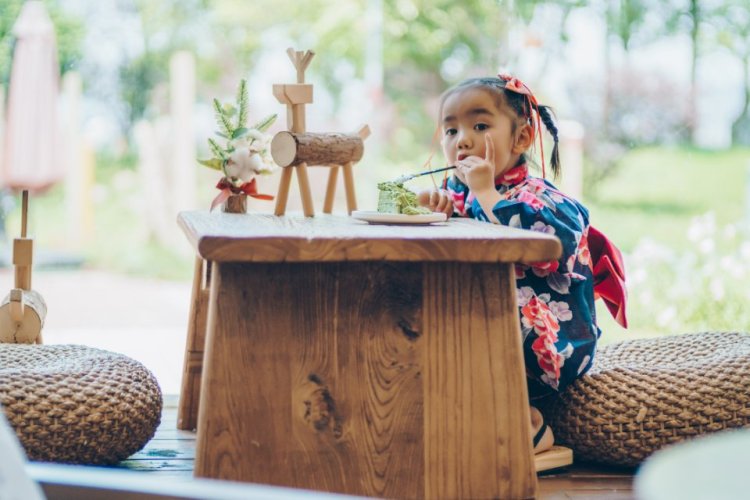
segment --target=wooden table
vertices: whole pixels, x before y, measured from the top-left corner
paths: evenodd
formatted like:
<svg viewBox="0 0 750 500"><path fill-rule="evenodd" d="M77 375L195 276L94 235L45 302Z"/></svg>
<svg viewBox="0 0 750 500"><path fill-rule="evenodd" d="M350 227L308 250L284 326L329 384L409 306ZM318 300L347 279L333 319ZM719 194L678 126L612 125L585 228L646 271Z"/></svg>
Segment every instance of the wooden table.
<svg viewBox="0 0 750 500"><path fill-rule="evenodd" d="M322 215L314 217L184 212L177 219L199 256L212 264L206 340L200 396L195 475L362 495L405 498L448 498L533 497L536 487L513 263L549 260L560 256L560 242L552 236L467 220L452 220L442 225L418 226L369 225L345 216Z"/></svg>

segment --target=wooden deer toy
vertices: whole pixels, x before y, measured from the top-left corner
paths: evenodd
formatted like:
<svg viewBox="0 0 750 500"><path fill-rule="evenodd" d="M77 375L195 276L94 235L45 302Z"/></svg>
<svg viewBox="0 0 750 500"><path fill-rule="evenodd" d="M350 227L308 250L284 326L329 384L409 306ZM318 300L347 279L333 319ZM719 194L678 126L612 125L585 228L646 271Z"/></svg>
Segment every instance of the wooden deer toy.
<svg viewBox="0 0 750 500"><path fill-rule="evenodd" d="M47 308L42 296L37 292L31 289L31 278L33 250L33 239L27 238L28 191L24 190L22 194L22 215L21 238L14 238L13 251L13 262L15 269L15 286L0 304L0 343L42 343L42 336L41 332L46 315Z"/></svg>
<svg viewBox="0 0 750 500"><path fill-rule="evenodd" d="M310 217L314 216L314 211L307 170L307 166L322 166L330 168L323 210L324 213L331 213L335 194L338 171L343 170L348 213L357 209L353 177L353 165L362 158L364 150L364 141L370 134L369 126L363 125L356 134L333 133L306 133L305 114L305 104L313 103L313 85L304 83L304 74L314 55L312 51L301 52L288 48L287 53L295 67L297 74L297 84L274 84L273 93L279 102L287 105L287 125L290 130L277 133L271 143L271 153L275 163L283 167L274 215L281 215L285 213L293 168L296 172L305 216Z"/></svg>

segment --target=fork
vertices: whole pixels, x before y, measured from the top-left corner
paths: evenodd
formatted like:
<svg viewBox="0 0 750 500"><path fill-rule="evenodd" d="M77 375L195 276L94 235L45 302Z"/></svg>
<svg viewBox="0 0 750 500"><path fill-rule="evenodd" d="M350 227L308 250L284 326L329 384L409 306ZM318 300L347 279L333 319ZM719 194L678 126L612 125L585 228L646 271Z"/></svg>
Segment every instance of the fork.
<svg viewBox="0 0 750 500"><path fill-rule="evenodd" d="M445 171L457 168L454 166L449 166L433 170L421 172L420 173L403 175L394 180L393 182L401 184L407 181L414 179L414 178L426 175Z"/></svg>

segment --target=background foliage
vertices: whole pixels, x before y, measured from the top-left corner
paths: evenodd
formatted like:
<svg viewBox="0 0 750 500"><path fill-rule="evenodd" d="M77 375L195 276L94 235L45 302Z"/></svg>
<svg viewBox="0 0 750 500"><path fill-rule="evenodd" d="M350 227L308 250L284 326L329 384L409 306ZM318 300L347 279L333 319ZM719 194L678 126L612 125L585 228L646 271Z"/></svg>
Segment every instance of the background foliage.
<svg viewBox="0 0 750 500"><path fill-rule="evenodd" d="M629 270L633 326L638 334L713 327L750 329L750 320L745 313L748 242L747 175L750 139L750 4L745 0L423 0L179 0L126 0L109 3L116 20L105 36L117 41L117 50L96 58L95 27L102 25L101 12L77 0L45 0L56 27L61 71L75 69L83 75L85 99L106 108L117 121L120 138L96 151L96 230L109 235L89 247L86 261L98 266L177 279L189 279L191 258L153 242L133 220L133 198L138 188L132 130L138 120L163 115L170 57L178 50L192 51L196 59L198 103L208 106L213 97L232 96L239 79L267 71L265 55L290 47L313 48L319 53L307 74L331 99L331 115L342 113L347 107L346 90L354 82L374 89L382 118L382 165L419 165L431 151L437 99L447 87L467 77L490 74L501 68L526 71L523 76L542 98L560 99L563 117L578 120L585 130L585 202L591 209L593 221L625 250ZM741 68L737 89L740 100L731 123L732 146L722 150L704 150L695 144L700 97L712 85L726 78L722 72L701 80L701 64L718 55ZM574 41L570 23L584 11L603 31L593 46L604 56L595 76L566 71ZM687 84L652 73L639 64L638 53L673 40L688 48L684 61ZM10 29L24 1L0 0L0 84L7 85L13 41ZM44 213L43 242L53 246L65 237L54 229L62 225L60 186L39 202L37 210ZM618 331L612 322L605 329Z"/></svg>

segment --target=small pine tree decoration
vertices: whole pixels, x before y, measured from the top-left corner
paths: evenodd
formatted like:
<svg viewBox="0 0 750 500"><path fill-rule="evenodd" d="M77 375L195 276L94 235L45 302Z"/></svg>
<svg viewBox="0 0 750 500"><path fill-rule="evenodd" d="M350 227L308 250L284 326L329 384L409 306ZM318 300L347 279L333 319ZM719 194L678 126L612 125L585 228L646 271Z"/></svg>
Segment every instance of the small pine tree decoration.
<svg viewBox="0 0 750 500"><path fill-rule="evenodd" d="M271 200L273 196L258 194L255 182L255 175L271 174L276 168L269 151L271 136L264 133L276 120L277 114L269 115L251 127L247 128L248 110L248 102L247 81L242 79L239 86L235 105L220 103L218 99L212 100L218 129L215 133L220 139L209 138L208 142L212 157L205 160L198 160L200 164L223 173L223 177L216 186L222 192L212 201L211 209L227 200L233 194L244 194L255 198Z"/></svg>

